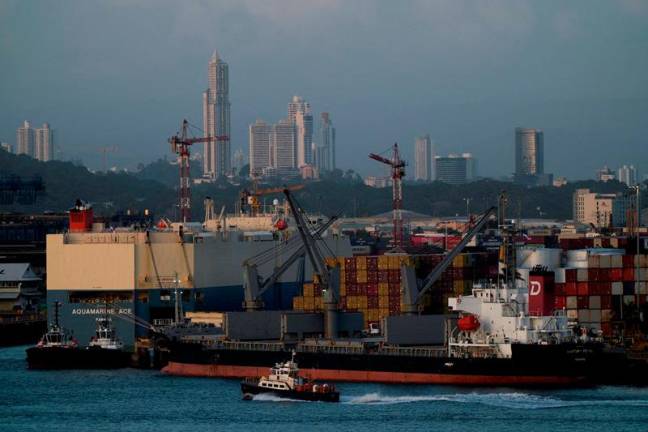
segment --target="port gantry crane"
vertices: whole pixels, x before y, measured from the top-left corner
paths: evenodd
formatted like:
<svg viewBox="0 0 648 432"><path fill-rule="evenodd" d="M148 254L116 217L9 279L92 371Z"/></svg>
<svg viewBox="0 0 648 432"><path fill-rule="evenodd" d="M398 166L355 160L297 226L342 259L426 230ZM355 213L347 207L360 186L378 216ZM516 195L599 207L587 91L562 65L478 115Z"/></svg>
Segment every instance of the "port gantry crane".
<svg viewBox="0 0 648 432"><path fill-rule="evenodd" d="M391 159L386 158L378 154L370 153L369 158L385 164L391 166L391 172L393 195L392 199L393 215L393 245L396 252L403 252L404 240L404 231L402 215L402 202L403 198L402 185L402 179L405 175L405 167L407 163L401 159L398 149L398 144L396 143L391 147L392 155Z"/></svg>
<svg viewBox="0 0 648 432"><path fill-rule="evenodd" d="M189 138L188 133L189 122L185 119L183 121L180 135L177 134L168 139L171 146L172 151L178 155L178 163L180 172L179 195L179 200L180 218L182 222L189 222L191 219L190 168L190 145L197 143L206 143L216 141L226 141L230 138L226 135Z"/></svg>

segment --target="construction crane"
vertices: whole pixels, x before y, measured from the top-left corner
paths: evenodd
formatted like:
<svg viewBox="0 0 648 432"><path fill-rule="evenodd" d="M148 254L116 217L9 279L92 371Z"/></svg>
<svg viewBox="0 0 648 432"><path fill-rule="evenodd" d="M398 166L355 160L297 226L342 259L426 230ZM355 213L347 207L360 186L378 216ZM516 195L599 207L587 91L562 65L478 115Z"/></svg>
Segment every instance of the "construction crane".
<svg viewBox="0 0 648 432"><path fill-rule="evenodd" d="M423 297L431 288L457 256L471 240L486 224L497 211L497 207L493 206L484 213L472 228L467 231L463 238L455 248L447 254L441 262L421 281L416 278L415 270L413 266L405 264L401 266L402 290L402 297L401 301L403 305L402 309L405 314L412 314L416 313Z"/></svg>
<svg viewBox="0 0 648 432"><path fill-rule="evenodd" d="M192 138L188 138L188 129L189 123L185 118L182 124L181 134L173 136L168 140L171 146L171 150L178 155L178 162L180 174L179 200L180 218L182 222L189 222L191 218L190 171L190 145L197 143L206 143L216 141L226 141L230 138L226 135L220 136L212 136Z"/></svg>
<svg viewBox="0 0 648 432"><path fill-rule="evenodd" d="M385 164L391 166L391 172L393 195L392 199L393 215L393 244L395 251L402 253L404 244L404 235L402 213L402 202L403 198L402 187L402 179L405 175L405 170L406 162L400 158L397 142L392 147L392 157L389 159L374 153L369 154L369 158Z"/></svg>

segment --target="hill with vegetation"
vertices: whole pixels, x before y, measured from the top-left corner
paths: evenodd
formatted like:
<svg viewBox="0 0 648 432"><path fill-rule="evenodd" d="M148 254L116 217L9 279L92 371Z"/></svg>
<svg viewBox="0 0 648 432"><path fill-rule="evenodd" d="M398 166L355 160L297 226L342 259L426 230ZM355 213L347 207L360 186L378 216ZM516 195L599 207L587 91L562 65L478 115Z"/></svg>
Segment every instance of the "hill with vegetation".
<svg viewBox="0 0 648 432"><path fill-rule="evenodd" d="M66 210L79 198L92 202L98 214L111 215L118 211L130 210L138 212L148 209L158 215L174 218L177 213L177 197L178 171L176 166L163 159L144 166L134 173L122 172L94 173L76 163L57 161L41 162L23 155L14 155L0 150L0 176L17 175L24 179L40 176L45 187L32 205L13 204L0 206L0 212L39 213L45 211L61 212ZM619 192L626 189L625 185L614 181L610 182L582 181L570 183L562 187L527 187L505 182L486 179L463 185L450 185L439 182L427 183L404 183L404 209L433 216L446 216L465 215L467 199L471 213L480 212L495 204L500 193L505 190L509 197L509 212L511 216L569 219L572 215L572 195L577 188L586 188L603 193ZM344 172L337 170L318 181L307 182L305 188L294 193L302 205L309 211L350 216L370 216L391 210L391 188L377 189L364 185L361 178L351 170ZM203 218L203 201L208 195L214 199L217 210L225 204L228 212L234 211L241 190L254 188L249 180L242 179L232 185L223 178L214 183L193 185L192 190L193 216L197 221ZM200 174L200 166L192 163L192 172L195 177ZM256 185L260 188L280 186L282 182ZM280 194L264 196L268 203ZM642 202L648 202L645 192Z"/></svg>

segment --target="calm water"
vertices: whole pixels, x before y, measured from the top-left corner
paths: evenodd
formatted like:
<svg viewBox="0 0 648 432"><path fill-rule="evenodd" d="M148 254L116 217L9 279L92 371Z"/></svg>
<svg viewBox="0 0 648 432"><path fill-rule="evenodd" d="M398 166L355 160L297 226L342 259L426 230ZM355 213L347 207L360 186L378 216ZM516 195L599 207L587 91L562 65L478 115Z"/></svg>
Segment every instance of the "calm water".
<svg viewBox="0 0 648 432"><path fill-rule="evenodd" d="M274 398L261 398L250 402L242 401L237 381L228 380L179 378L163 376L159 372L138 370L37 372L25 370L24 347L0 349L0 431L149 431L255 430L288 431L330 430L375 431L379 430L506 431L648 431L648 389L609 387L583 390L529 391L510 389L471 389L436 386L407 386L339 384L343 401L339 404L285 401Z"/></svg>

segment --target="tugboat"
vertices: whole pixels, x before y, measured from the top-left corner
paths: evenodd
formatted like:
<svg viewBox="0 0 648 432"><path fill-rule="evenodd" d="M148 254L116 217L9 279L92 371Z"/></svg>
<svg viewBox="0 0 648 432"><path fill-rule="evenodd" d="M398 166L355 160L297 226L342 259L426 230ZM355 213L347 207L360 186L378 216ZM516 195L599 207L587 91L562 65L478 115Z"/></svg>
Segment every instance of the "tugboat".
<svg viewBox="0 0 648 432"><path fill-rule="evenodd" d="M252 400L256 394L269 394L283 398L308 401L339 402L339 393L333 385L322 383L316 383L300 376L298 366L294 359L295 355L293 351L292 360L282 363L277 363L274 367L270 369L270 375L259 378L247 378L241 382L241 388L244 400Z"/></svg>
<svg viewBox="0 0 648 432"><path fill-rule="evenodd" d="M97 320L97 330L88 347L82 348L78 346L78 342L73 337L68 337L65 331L59 324L59 313L60 303L56 301L54 322L48 331L37 345L26 350L28 367L32 369L110 369L127 367L130 362L131 353L123 350L123 344L116 338L114 330L110 325L107 316Z"/></svg>

